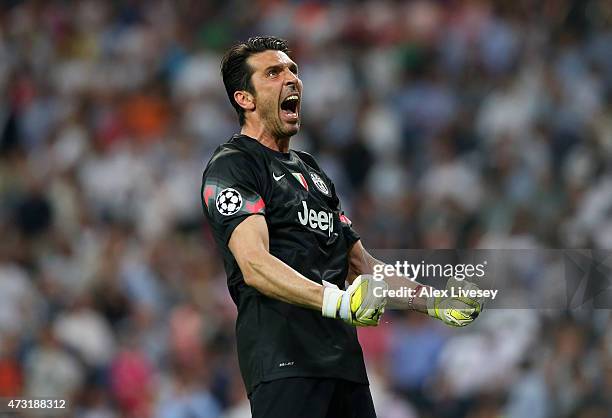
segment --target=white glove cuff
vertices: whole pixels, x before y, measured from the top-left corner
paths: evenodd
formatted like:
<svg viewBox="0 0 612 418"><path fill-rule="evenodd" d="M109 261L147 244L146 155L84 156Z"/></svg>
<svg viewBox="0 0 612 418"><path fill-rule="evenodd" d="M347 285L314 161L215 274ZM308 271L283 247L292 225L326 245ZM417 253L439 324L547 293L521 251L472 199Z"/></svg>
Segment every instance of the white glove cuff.
<svg viewBox="0 0 612 418"><path fill-rule="evenodd" d="M339 302L345 292L337 288L329 287L325 287L324 290L322 309L322 313L323 317L337 318Z"/></svg>
<svg viewBox="0 0 612 418"><path fill-rule="evenodd" d="M435 307L435 298L434 296L430 296L426 298L426 302L427 312L429 316L436 318L438 318Z"/></svg>
<svg viewBox="0 0 612 418"><path fill-rule="evenodd" d="M352 289L350 287L343 293L339 311L339 317L343 320L350 323L352 318L351 311L351 293L348 292ZM358 280L356 279L353 283L354 283Z"/></svg>

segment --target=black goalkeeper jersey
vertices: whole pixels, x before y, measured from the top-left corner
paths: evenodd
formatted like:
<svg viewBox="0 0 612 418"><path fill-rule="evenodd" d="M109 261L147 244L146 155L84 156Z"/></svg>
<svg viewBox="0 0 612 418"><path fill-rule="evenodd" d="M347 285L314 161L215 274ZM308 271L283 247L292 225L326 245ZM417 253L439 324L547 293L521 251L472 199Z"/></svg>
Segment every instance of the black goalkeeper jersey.
<svg viewBox="0 0 612 418"><path fill-rule="evenodd" d="M319 311L300 307L267 297L245 283L241 271L227 245L234 228L250 215L260 214L265 217L269 232L269 249L272 254L312 281L319 283L325 280L343 289L348 270L348 251L359 238L342 212L333 184L308 153L291 150L287 153L277 152L244 135L235 135L230 141L218 147L204 171L202 189L203 208L223 257L230 294L238 309L236 328L239 365L249 394L258 383L287 377L321 377L340 378L361 383L367 383L364 361L355 328L338 319L323 318Z"/></svg>

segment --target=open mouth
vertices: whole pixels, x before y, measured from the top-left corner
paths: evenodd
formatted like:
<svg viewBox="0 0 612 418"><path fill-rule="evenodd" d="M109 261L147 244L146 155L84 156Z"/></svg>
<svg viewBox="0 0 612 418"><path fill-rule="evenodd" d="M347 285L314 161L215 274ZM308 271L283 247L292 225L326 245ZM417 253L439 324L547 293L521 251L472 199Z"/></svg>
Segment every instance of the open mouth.
<svg viewBox="0 0 612 418"><path fill-rule="evenodd" d="M299 95L293 94L284 99L281 103L280 107L283 114L287 119L293 120L297 120L298 116Z"/></svg>

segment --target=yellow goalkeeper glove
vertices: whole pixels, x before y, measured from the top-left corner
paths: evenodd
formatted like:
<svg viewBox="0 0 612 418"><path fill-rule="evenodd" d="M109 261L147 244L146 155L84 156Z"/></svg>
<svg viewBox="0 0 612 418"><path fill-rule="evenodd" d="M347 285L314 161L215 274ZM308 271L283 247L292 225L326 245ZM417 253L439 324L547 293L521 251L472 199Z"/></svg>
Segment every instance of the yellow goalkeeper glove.
<svg viewBox="0 0 612 418"><path fill-rule="evenodd" d="M323 300L322 313L323 317L340 318L351 325L360 326L377 326L384 312L384 308L386 304L386 299L384 291L388 288L387 284L383 281L374 280L371 275L359 275L345 291L338 289L337 286L325 282L324 296ZM378 288L375 293L374 288Z"/></svg>
<svg viewBox="0 0 612 418"><path fill-rule="evenodd" d="M484 298L475 298L464 296L449 296L435 297L436 296L427 298L427 307L428 315L441 320L447 325L455 327L463 327L474 321L479 315L483 308L484 302ZM450 279L447 283L446 288L451 295L452 287L456 288L460 287L464 290L479 290L478 286L471 282L461 281Z"/></svg>

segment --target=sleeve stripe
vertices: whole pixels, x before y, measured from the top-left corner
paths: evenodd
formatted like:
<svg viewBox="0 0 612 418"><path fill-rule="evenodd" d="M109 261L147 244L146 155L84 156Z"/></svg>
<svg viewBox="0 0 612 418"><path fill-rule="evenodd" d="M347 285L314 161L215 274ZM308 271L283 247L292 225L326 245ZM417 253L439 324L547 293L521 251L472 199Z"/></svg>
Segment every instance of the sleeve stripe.
<svg viewBox="0 0 612 418"><path fill-rule="evenodd" d="M214 196L214 190L215 188L216 187L207 185L204 190L204 194L203 199L204 197L204 202L206 205L208 209L209 206L209 202L210 198Z"/></svg>
<svg viewBox="0 0 612 418"><path fill-rule="evenodd" d="M258 200L253 203L247 202L246 203L245 208L248 212L253 213L260 213L265 208L265 204L262 198L259 198Z"/></svg>
<svg viewBox="0 0 612 418"><path fill-rule="evenodd" d="M343 212L341 215L340 213L340 220L341 222L346 224L350 226L352 226L352 222L351 221Z"/></svg>

